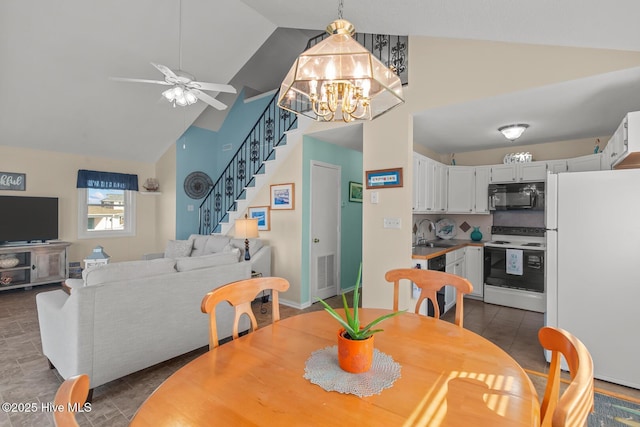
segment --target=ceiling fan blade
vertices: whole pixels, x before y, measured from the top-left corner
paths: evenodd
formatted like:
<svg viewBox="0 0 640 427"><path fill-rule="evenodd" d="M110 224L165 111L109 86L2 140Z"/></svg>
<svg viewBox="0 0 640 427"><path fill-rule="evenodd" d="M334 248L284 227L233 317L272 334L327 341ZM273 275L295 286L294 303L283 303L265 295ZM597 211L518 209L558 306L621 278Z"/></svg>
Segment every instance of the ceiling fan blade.
<svg viewBox="0 0 640 427"><path fill-rule="evenodd" d="M162 73L166 76L174 79L178 79L178 76L169 68L161 64L157 64L152 62L151 64Z"/></svg>
<svg viewBox="0 0 640 427"><path fill-rule="evenodd" d="M172 84L165 81L151 80L143 79L129 78L113 77L108 78L111 80L125 82L145 83L149 83L163 85L170 85Z"/></svg>
<svg viewBox="0 0 640 427"><path fill-rule="evenodd" d="M215 108L219 110L225 110L228 106L207 94L197 89L191 89L190 91L199 99Z"/></svg>
<svg viewBox="0 0 640 427"><path fill-rule="evenodd" d="M203 90L229 93L233 93L233 94L237 93L235 88L233 86L225 84L210 83L204 82L193 81L188 84L191 87Z"/></svg>

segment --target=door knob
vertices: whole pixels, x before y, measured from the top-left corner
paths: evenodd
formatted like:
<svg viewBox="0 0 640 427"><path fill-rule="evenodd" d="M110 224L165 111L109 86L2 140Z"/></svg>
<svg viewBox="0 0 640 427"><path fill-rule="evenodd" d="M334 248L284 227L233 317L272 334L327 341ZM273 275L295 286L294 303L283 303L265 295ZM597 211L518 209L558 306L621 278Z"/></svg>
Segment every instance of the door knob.
<svg viewBox="0 0 640 427"><path fill-rule="evenodd" d="M319 239L318 238L314 238L313 241L314 243L318 243L319 241Z"/></svg>

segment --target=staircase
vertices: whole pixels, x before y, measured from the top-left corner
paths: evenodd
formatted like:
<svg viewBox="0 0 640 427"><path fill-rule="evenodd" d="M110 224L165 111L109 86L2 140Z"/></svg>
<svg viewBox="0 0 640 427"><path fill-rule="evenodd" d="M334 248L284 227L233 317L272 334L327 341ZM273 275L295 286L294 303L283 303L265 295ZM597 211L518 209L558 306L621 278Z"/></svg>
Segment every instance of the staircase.
<svg viewBox="0 0 640 427"><path fill-rule="evenodd" d="M227 234L234 222L247 208L255 196L268 181L270 174L278 168L286 158L294 145L301 141L303 132L313 121L303 116L298 116L277 106L278 90L221 175L210 190L199 208L199 234ZM408 37L372 34L356 33L354 38L388 66L392 66L404 85L408 83ZM329 35L323 33L309 40L307 49L323 40Z"/></svg>
<svg viewBox="0 0 640 427"><path fill-rule="evenodd" d="M298 121L297 115L281 109L277 106L277 91L260 117L218 179L207 194L199 208L199 234L227 234L235 219L247 208L248 204L267 181L268 172L276 169L286 158L291 149L290 143L287 139L287 134L296 129Z"/></svg>

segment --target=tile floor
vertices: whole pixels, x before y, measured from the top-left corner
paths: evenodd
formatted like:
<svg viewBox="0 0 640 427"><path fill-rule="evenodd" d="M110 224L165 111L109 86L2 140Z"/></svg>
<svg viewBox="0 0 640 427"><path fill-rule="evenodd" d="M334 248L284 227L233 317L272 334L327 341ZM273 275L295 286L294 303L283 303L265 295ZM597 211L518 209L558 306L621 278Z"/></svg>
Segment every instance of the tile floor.
<svg viewBox="0 0 640 427"><path fill-rule="evenodd" d="M0 403L42 403L51 402L62 380L55 370L49 370L46 359L42 356L35 302L35 295L40 292L55 289L57 285L48 285L25 291L21 290L0 292ZM498 345L514 357L523 367L540 372L546 372L546 364L537 337L537 331L543 324L543 314L492 305L468 299L465 303L464 327L485 337ZM195 351L104 385L94 390L93 409L90 413L80 414L78 418L81 426L126 426L146 397L171 374L189 361L206 351L205 347ZM0 427L35 426L53 426L52 414L40 411L30 414L6 413L0 410ZM598 381L595 386L640 398L640 391ZM268 314L260 315L260 303L255 303L254 309L259 323L270 322L270 303L264 304ZM301 313L297 309L281 306L281 318ZM331 302L333 306L341 306L340 298L333 298ZM317 303L304 311L323 309ZM453 313L449 312L442 319L453 321Z"/></svg>

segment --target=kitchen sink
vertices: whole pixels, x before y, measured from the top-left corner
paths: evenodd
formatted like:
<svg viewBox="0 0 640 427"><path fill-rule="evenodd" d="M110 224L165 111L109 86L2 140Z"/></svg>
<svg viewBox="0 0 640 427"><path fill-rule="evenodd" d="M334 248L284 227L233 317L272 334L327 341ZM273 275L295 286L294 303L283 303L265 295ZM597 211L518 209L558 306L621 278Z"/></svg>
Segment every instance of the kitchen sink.
<svg viewBox="0 0 640 427"><path fill-rule="evenodd" d="M442 248L446 248L453 247L458 245L458 243L446 241L426 241L418 244L415 246L421 247Z"/></svg>

